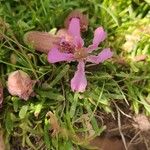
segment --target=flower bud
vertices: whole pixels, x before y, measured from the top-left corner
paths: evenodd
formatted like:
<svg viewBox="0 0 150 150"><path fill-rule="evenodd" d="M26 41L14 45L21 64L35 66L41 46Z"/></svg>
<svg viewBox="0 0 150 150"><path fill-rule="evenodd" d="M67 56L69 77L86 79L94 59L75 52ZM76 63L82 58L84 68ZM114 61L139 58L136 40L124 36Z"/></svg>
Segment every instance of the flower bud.
<svg viewBox="0 0 150 150"><path fill-rule="evenodd" d="M33 87L35 83L35 82L33 79L32 81L28 74L20 70L18 70L13 72L9 75L8 79L8 83L7 84L9 93L14 96L19 96L21 99L28 100L29 96L31 96L33 93Z"/></svg>
<svg viewBox="0 0 150 150"><path fill-rule="evenodd" d="M64 24L67 29L68 29L69 24L72 18L76 18L80 19L80 24L81 32L85 32L88 28L89 20L88 21L88 16L83 14L83 13L78 10L73 10L67 17Z"/></svg>
<svg viewBox="0 0 150 150"><path fill-rule="evenodd" d="M50 49L58 45L60 41L60 38L47 32L31 31L29 32L27 32L24 36L24 40L25 44L32 46L32 47L38 51L42 52L47 53L51 50Z"/></svg>

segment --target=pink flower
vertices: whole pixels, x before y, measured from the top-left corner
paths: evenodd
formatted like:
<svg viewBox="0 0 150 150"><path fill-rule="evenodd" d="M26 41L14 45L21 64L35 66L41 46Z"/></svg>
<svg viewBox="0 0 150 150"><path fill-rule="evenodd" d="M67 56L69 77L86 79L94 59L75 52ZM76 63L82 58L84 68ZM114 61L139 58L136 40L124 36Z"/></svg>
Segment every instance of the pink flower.
<svg viewBox="0 0 150 150"><path fill-rule="evenodd" d="M71 89L74 91L80 92L84 92L87 85L87 82L85 74L85 63L87 62L91 62L97 64L101 63L106 60L112 57L112 53L109 48L103 49L97 56L91 55L91 52L96 49L98 48L99 43L103 41L105 39L106 35L102 27L99 27L95 30L92 45L91 45L88 47L87 48L83 46L84 44L84 42L80 34L80 20L77 18L72 18L69 25L68 29L68 33L71 35L72 39L72 40L69 41L64 38L62 38L62 40L60 44L60 46L55 47L50 50L48 54L48 60L50 63L54 63L64 61L70 62L75 60L78 61L77 71L76 71L74 76L71 81Z"/></svg>
<svg viewBox="0 0 150 150"><path fill-rule="evenodd" d="M0 81L0 109L2 107L3 97L3 87Z"/></svg>

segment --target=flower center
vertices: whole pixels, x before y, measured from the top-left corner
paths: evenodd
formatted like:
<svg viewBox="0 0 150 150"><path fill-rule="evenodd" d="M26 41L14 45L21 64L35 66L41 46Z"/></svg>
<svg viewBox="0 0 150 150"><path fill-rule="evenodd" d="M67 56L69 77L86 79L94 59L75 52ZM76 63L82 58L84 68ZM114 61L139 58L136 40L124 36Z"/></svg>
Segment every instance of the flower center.
<svg viewBox="0 0 150 150"><path fill-rule="evenodd" d="M88 55L87 50L84 48L79 48L81 49L76 49L74 53L75 60L76 59L83 59L87 57Z"/></svg>
<svg viewBox="0 0 150 150"><path fill-rule="evenodd" d="M59 48L61 52L68 53L74 53L75 47L74 45L68 42L64 41L59 44L60 48Z"/></svg>

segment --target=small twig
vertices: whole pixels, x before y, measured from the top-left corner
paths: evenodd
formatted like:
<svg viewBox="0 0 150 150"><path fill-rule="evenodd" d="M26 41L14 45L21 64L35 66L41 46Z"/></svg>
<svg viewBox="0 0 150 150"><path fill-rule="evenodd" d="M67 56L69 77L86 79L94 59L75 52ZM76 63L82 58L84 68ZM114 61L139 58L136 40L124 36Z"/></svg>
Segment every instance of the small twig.
<svg viewBox="0 0 150 150"><path fill-rule="evenodd" d="M119 132L121 136L125 149L126 150L128 150L125 138L122 132L121 127L120 113L118 110L118 109L117 107L118 120L118 126Z"/></svg>
<svg viewBox="0 0 150 150"><path fill-rule="evenodd" d="M4 37L12 49L14 49L12 45L9 41L9 40L16 44L20 50L22 54L24 54L26 57L25 58L31 68L32 71L36 79L38 80L38 76L35 70L35 69L31 63L31 61L30 61L28 56L27 55L24 51L21 45L15 37L16 36L12 35L12 39L7 36L3 34Z"/></svg>
<svg viewBox="0 0 150 150"><path fill-rule="evenodd" d="M133 118L131 116L123 112L114 101L112 101L117 109L125 116L128 118Z"/></svg>
<svg viewBox="0 0 150 150"><path fill-rule="evenodd" d="M131 127L131 125L123 125L122 128L122 130L130 129ZM107 131L110 133L115 132L119 130L118 128L114 128Z"/></svg>
<svg viewBox="0 0 150 150"><path fill-rule="evenodd" d="M95 114L94 116L98 118L101 122L101 126L104 126L104 122L102 118L103 117L99 117L101 116Z"/></svg>
<svg viewBox="0 0 150 150"><path fill-rule="evenodd" d="M142 131L138 131L130 141L128 145L128 149L132 143L137 137L140 133Z"/></svg>
<svg viewBox="0 0 150 150"><path fill-rule="evenodd" d="M149 147L147 142L145 138L143 138L143 140L145 144L147 150L149 150Z"/></svg>

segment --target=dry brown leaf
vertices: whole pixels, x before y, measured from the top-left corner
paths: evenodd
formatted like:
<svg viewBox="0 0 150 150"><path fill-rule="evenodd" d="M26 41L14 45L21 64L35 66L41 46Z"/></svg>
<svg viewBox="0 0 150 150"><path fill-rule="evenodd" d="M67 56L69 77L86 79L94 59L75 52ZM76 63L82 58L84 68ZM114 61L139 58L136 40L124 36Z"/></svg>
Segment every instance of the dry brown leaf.
<svg viewBox="0 0 150 150"><path fill-rule="evenodd" d="M23 99L26 100L28 100L29 96L31 96L33 93L33 87L36 81L32 80L31 80L30 76L26 73L20 70L16 70L18 71L15 71L10 74L9 74L7 86L8 86L8 90L10 94L14 96L18 96Z"/></svg>
<svg viewBox="0 0 150 150"><path fill-rule="evenodd" d="M134 62L143 61L147 58L147 55L138 55L134 57L133 60Z"/></svg>
<svg viewBox="0 0 150 150"><path fill-rule="evenodd" d="M54 114L50 111L45 115L50 119L48 119L51 126L52 134L52 136L56 136L60 131L60 127L58 121L58 120L55 114Z"/></svg>
<svg viewBox="0 0 150 150"><path fill-rule="evenodd" d="M84 114L83 117L83 121L86 126L86 127L88 131L88 136L91 137L95 135L95 132L92 125L90 121L90 118L88 114Z"/></svg>

